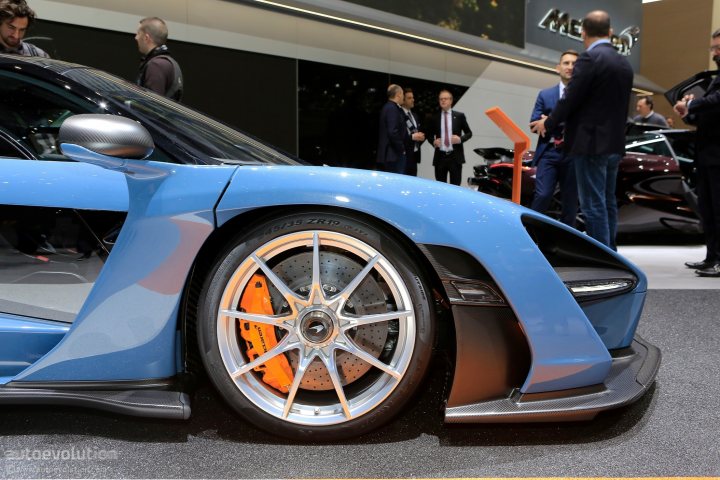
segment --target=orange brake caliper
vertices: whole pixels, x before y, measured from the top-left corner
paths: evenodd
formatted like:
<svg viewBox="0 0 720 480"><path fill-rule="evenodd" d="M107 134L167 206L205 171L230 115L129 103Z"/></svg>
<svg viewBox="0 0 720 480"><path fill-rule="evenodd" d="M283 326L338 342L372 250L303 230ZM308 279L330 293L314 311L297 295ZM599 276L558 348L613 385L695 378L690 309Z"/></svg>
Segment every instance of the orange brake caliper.
<svg viewBox="0 0 720 480"><path fill-rule="evenodd" d="M247 345L247 356L251 362L276 346L278 342L275 332L275 327L265 324L240 320L241 335ZM256 314L273 315L273 311L266 279L263 275L255 274L248 284L242 297L240 306L243 311ZM290 364L284 354L279 354L253 370L262 373L262 378L265 383L287 394L294 377Z"/></svg>

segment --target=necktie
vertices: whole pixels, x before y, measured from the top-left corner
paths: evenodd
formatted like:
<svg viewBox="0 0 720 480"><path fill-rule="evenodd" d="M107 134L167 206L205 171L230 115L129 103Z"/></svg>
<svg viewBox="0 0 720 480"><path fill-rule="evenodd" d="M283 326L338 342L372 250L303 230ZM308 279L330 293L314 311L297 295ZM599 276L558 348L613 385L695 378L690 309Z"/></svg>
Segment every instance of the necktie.
<svg viewBox="0 0 720 480"><path fill-rule="evenodd" d="M449 147L450 145L450 141L448 123L448 113L446 110L444 113L445 118L444 135L444 143L445 147Z"/></svg>

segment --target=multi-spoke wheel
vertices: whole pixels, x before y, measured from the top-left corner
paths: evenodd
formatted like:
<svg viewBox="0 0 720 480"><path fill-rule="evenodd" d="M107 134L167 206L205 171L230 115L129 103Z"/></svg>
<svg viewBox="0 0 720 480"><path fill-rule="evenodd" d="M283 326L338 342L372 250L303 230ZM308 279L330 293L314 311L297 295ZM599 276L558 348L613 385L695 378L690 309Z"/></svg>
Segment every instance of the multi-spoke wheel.
<svg viewBox="0 0 720 480"><path fill-rule="evenodd" d="M240 413L261 428L288 436L329 440L358 435L381 424L397 413L419 384L428 365L434 333L434 322L427 288L417 266L397 243L377 227L343 215L317 212L300 214L269 220L235 242L227 254L220 258L200 297L198 337L207 372L225 399Z"/></svg>

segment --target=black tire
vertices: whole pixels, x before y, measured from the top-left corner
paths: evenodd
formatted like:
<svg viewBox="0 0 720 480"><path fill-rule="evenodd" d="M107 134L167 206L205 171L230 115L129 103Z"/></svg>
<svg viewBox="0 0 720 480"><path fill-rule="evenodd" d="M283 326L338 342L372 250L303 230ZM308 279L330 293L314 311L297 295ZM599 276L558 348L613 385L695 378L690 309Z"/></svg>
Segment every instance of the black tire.
<svg viewBox="0 0 720 480"><path fill-rule="evenodd" d="M382 229L353 216L318 210L268 218L235 240L217 260L203 288L198 307L197 331L200 353L209 377L228 404L249 421L268 432L295 439L327 442L360 435L384 424L399 412L421 383L430 361L435 332L435 320L429 288L406 249ZM267 281L273 314L249 315L240 311L239 305L248 285L260 286L254 273L262 273ZM259 360L266 369L269 358L257 359L266 352L293 372L283 393L277 383L271 386L254 367ZM239 331L270 323L275 336L259 352L253 347L254 360L249 360L249 345ZM349 287L355 279L363 279L357 285Z"/></svg>

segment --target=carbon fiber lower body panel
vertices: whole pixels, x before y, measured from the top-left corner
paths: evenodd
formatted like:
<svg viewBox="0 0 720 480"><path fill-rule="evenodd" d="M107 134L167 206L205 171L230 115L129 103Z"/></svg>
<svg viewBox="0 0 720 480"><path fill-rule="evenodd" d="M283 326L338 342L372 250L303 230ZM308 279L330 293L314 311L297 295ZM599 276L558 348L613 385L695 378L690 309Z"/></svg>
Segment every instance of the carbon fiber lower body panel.
<svg viewBox="0 0 720 480"><path fill-rule="evenodd" d="M527 395L513 394L506 398L448 407L445 412L445 421L449 423L501 423L588 420L596 416L599 412L627 405L637 400L650 388L658 371L661 359L660 350L637 335L630 348L623 351L622 355L613 358L611 370L604 383L584 389Z"/></svg>
<svg viewBox="0 0 720 480"><path fill-rule="evenodd" d="M33 405L54 405L75 406L98 409L114 413L144 417L172 419L187 419L190 415L190 401L187 393L177 391L144 389L136 390L76 390L64 389L20 388L5 387L0 389L0 404Z"/></svg>

